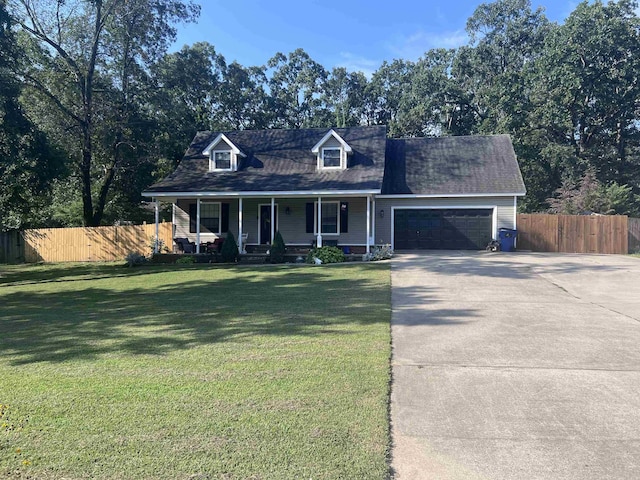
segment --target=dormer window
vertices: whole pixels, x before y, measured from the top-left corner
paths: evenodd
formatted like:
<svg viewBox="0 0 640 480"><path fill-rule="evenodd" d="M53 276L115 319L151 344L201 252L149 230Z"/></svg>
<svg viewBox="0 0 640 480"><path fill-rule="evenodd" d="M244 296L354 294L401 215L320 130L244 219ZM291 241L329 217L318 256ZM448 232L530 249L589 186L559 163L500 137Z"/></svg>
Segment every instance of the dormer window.
<svg viewBox="0 0 640 480"><path fill-rule="evenodd" d="M345 170L347 167L347 155L352 154L352 148L348 145L344 139L333 130L331 130L310 150L317 155L317 170Z"/></svg>
<svg viewBox="0 0 640 480"><path fill-rule="evenodd" d="M238 171L239 157L247 157L225 134L219 134L207 147L201 154L209 157L209 172L215 172Z"/></svg>
<svg viewBox="0 0 640 480"><path fill-rule="evenodd" d="M341 168L341 148L322 148L322 168L328 169L331 168Z"/></svg>
<svg viewBox="0 0 640 480"><path fill-rule="evenodd" d="M213 151L213 159L211 167L211 170L232 170L231 163L231 159L232 151Z"/></svg>

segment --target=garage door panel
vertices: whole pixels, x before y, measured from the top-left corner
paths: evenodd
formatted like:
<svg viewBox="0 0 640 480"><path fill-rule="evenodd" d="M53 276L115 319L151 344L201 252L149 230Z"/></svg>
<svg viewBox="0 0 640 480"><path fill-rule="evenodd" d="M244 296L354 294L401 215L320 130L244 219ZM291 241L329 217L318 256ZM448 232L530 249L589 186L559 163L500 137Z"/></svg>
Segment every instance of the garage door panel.
<svg viewBox="0 0 640 480"><path fill-rule="evenodd" d="M493 209L426 209L396 209L394 213L394 245L397 250L408 249L483 249L492 238Z"/></svg>

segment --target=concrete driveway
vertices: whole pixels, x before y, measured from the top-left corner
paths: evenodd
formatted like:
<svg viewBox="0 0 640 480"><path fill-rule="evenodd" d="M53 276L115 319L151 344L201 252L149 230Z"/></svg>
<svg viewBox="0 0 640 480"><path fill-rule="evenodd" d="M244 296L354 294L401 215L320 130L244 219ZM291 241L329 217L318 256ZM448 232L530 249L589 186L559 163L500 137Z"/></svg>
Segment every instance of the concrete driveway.
<svg viewBox="0 0 640 480"><path fill-rule="evenodd" d="M444 252L398 255L392 262L392 303L393 373L391 414L393 443L392 464L396 480L430 479L640 479L640 259L621 256L516 253Z"/></svg>

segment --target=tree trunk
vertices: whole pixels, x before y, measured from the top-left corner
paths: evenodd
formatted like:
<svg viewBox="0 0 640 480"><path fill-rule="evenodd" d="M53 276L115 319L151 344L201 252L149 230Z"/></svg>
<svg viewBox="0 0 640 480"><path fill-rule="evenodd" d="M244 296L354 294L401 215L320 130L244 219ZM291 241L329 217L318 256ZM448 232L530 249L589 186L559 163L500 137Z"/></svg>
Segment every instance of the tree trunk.
<svg viewBox="0 0 640 480"><path fill-rule="evenodd" d="M92 153L92 145L90 129L86 124L83 128L82 162L80 166L82 187L83 215L83 222L85 226L96 226L94 223L93 206L92 193L91 188L92 182L91 177Z"/></svg>

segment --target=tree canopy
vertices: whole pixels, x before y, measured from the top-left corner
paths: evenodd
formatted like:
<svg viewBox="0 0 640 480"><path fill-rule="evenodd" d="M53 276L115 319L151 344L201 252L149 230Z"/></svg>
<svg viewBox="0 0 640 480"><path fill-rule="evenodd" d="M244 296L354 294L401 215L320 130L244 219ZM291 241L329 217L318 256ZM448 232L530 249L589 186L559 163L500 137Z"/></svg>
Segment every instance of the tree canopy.
<svg viewBox="0 0 640 480"><path fill-rule="evenodd" d="M602 213L637 213L640 207L640 22L633 0L581 2L561 25L547 20L542 9L532 10L529 0L501 0L480 5L467 22L468 44L455 49L431 49L415 61L401 58L383 62L371 76L317 63L302 49L272 55L263 66L244 66L227 60L213 45L203 41L168 53L179 24L196 20L199 6L184 0L0 0L0 111L3 121L0 131L0 211L3 228L23 226L96 225L122 220L137 221L147 214L140 208L141 190L173 169L197 130L221 130L318 127L386 124L390 137L490 134L511 134L528 192L520 207L524 211L558 210L563 198L581 198L580 185L597 185Z"/></svg>

